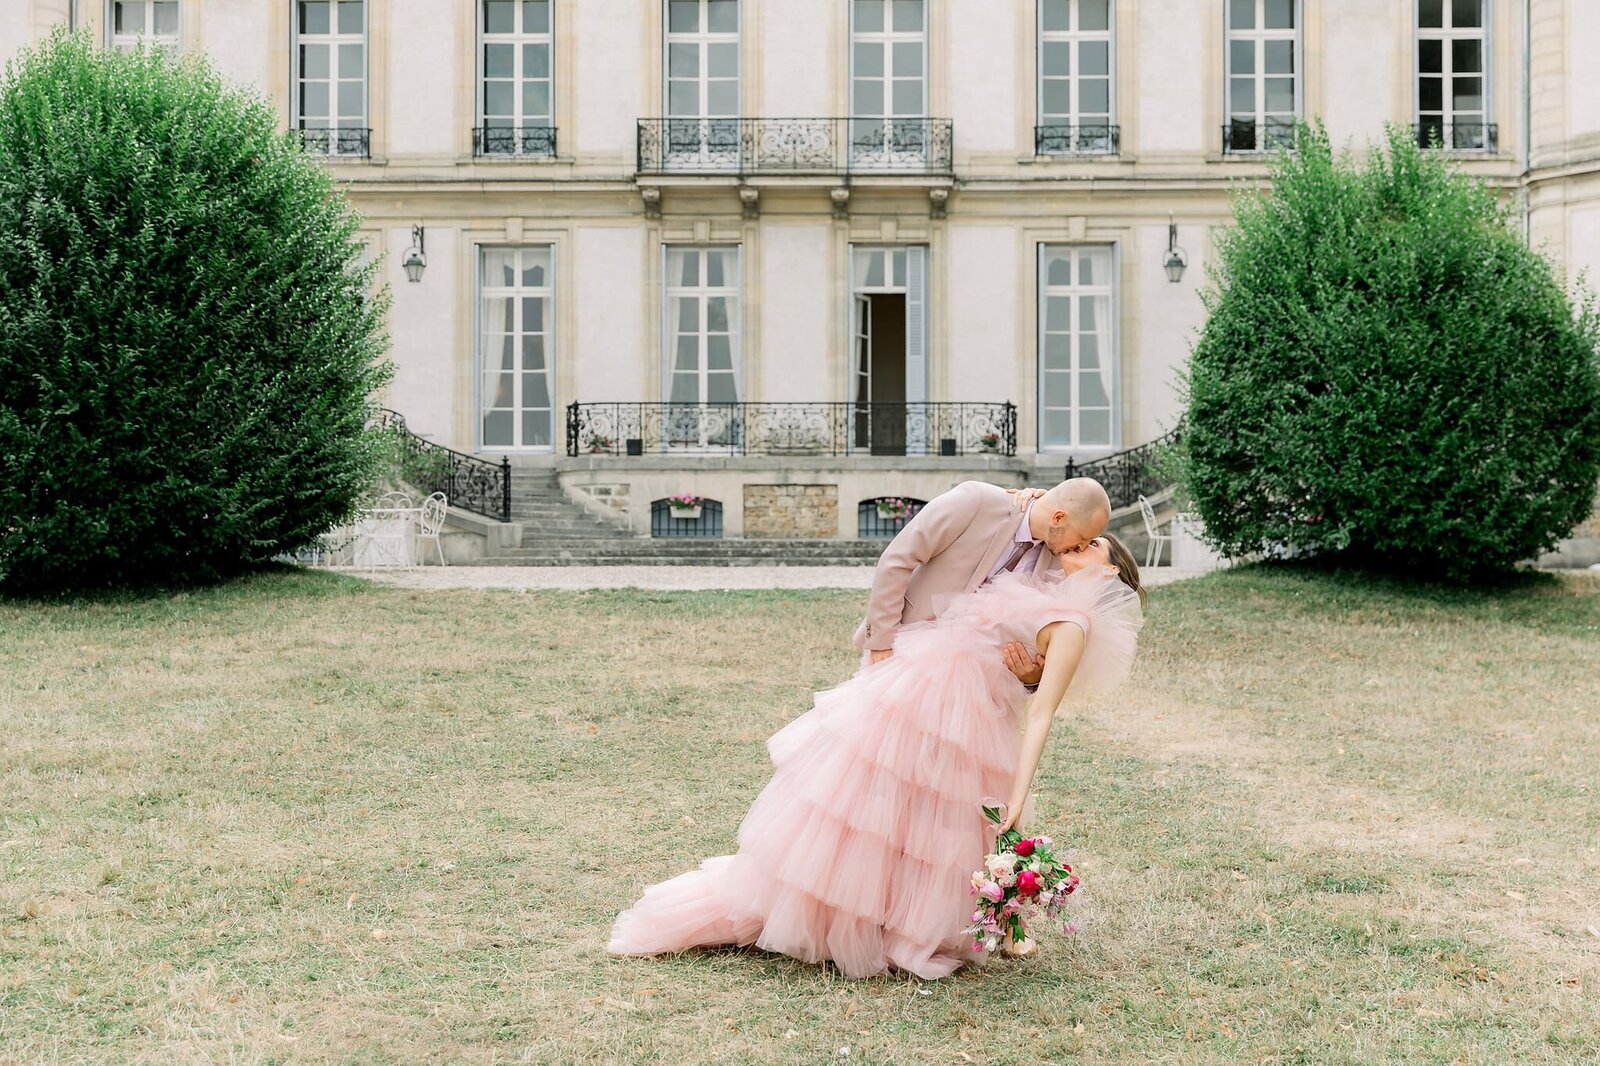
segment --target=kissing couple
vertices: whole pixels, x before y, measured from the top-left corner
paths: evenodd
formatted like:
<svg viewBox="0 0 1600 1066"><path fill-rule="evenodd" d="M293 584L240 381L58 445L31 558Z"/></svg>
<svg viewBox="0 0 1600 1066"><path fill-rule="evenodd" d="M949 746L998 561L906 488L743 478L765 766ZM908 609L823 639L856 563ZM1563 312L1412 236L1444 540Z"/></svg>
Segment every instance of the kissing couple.
<svg viewBox="0 0 1600 1066"><path fill-rule="evenodd" d="M815 696L814 706L767 740L775 774L747 812L738 830L738 850L645 890L642 900L616 918L608 951L645 957L711 945L750 945L812 963L828 960L854 979L898 970L928 979L945 977L972 959L971 938L965 934L973 876L1002 831L1020 827L1032 782L1058 708L1066 697L1105 691L1125 679L1134 659L1144 596L1133 555L1106 528L1111 505L1100 483L1077 477L1041 493L967 481L930 501L892 540L877 563L866 617L854 635L863 663L849 681ZM1032 940L1006 940L1007 954L1031 954ZM982 806L1003 794L999 824L987 818Z"/></svg>

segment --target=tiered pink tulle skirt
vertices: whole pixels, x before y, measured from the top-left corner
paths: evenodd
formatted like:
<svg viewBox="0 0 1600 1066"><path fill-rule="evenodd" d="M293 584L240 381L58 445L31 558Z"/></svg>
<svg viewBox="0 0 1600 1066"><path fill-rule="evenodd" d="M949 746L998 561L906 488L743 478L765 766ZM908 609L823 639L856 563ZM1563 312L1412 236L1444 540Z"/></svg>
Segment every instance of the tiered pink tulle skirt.
<svg viewBox="0 0 1600 1066"><path fill-rule="evenodd" d="M1024 693L993 645L967 628L918 625L901 631L894 656L815 698L815 707L770 738L768 746L776 771L739 826L737 854L708 859L699 868L647 889L642 899L616 920L608 950L616 954L651 955L710 945L751 945L813 963L830 959L848 976L863 977L897 969L929 979L946 976L974 955L962 930L971 909L970 880L995 836L980 807L986 797L1004 797L1011 788L1019 741L1016 714Z"/></svg>

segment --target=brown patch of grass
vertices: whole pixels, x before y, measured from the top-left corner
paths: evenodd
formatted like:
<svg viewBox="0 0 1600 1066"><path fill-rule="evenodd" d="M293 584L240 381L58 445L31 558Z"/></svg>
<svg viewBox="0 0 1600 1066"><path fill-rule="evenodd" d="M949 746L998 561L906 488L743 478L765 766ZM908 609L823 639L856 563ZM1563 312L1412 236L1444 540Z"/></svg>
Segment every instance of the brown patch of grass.
<svg viewBox="0 0 1600 1066"><path fill-rule="evenodd" d="M406 592L315 574L282 574L179 596L0 607L0 1059L297 1062L470 1061L1233 1062L1582 1061L1598 1057L1595 760L1600 744L1592 668L1600 648L1600 582L1576 576L1481 595L1440 593L1286 571L1242 571L1157 590L1136 680L1118 699L1065 712L1040 774L1040 821L1071 841L1086 882L1081 935L1051 938L1029 964L998 963L931 984L894 978L860 982L760 952L715 951L655 961L605 956L610 920L647 885L730 847L739 818L768 776L764 739L851 671L859 593Z"/></svg>

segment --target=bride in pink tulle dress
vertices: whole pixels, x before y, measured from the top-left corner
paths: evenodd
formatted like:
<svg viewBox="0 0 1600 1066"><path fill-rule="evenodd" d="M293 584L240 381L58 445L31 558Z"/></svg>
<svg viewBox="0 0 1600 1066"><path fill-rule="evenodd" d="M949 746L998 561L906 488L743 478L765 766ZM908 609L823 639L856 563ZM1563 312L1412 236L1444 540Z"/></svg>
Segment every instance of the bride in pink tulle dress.
<svg viewBox="0 0 1600 1066"><path fill-rule="evenodd" d="M1042 576L1005 572L976 592L951 598L935 621L906 625L897 636L892 657L865 667L842 686L817 694L814 707L768 739L775 774L739 826L737 854L707 859L699 868L646 889L643 899L616 919L608 951L628 955L652 955L711 945L751 945L813 963L830 959L849 977L865 977L896 969L929 979L946 976L972 957L971 940L961 932L971 909L970 879L1000 830L980 810L986 797L1008 797L1004 827L1018 822L1057 707L1065 695L1104 690L1119 682L1131 667L1142 617L1138 567L1120 542L1105 534ZM1002 660L1001 646L1015 640L1036 647L1046 662L1032 701Z"/></svg>

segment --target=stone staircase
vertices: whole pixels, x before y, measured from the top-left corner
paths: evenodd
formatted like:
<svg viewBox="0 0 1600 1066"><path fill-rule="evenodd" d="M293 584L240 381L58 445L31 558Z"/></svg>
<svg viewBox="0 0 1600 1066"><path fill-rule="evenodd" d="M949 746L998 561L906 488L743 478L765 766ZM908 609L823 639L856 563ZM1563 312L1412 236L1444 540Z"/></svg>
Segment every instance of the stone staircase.
<svg viewBox="0 0 1600 1066"><path fill-rule="evenodd" d="M466 565L505 566L873 566L887 541L823 540L770 540L667 538L635 538L586 540L575 538L553 539L536 543L526 541L521 548L503 550L498 554L477 559Z"/></svg>
<svg viewBox="0 0 1600 1066"><path fill-rule="evenodd" d="M524 527L520 546L502 549L466 565L507 566L627 565L636 566L745 566L768 565L801 566L874 565L888 541L882 540L833 540L656 538L642 537L593 516L567 496L552 472L519 470L512 482L511 519Z"/></svg>
<svg viewBox="0 0 1600 1066"><path fill-rule="evenodd" d="M523 526L522 547L557 542L632 542L636 539L630 531L597 518L567 496L553 472L538 470L517 470L512 479L511 520Z"/></svg>

